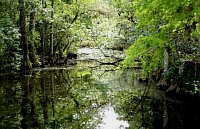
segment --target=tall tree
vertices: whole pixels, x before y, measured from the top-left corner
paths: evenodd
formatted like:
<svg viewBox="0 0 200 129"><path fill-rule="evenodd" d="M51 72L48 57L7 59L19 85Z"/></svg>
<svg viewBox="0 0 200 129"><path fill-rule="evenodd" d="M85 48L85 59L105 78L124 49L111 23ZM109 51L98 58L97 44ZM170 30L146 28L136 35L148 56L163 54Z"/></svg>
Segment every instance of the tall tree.
<svg viewBox="0 0 200 129"><path fill-rule="evenodd" d="M23 53L22 68L24 70L28 70L32 68L32 67L29 57L29 52L27 38L26 27L26 23L25 8L25 4L24 0L19 0L20 12L20 25L21 41L21 45L23 49Z"/></svg>
<svg viewBox="0 0 200 129"><path fill-rule="evenodd" d="M50 53L51 59L51 63L52 65L54 61L53 60L53 39L54 25L54 0L50 1L53 2L51 4L52 8L51 19L52 19L51 23L51 27L50 40L50 45L51 55Z"/></svg>
<svg viewBox="0 0 200 129"><path fill-rule="evenodd" d="M35 6L33 2L31 2L31 10L30 14L29 29L30 40L31 39L29 42L30 42L29 46L30 50L30 54L28 55L30 55L30 59L33 64L33 66L37 66L36 61L37 60L36 57L35 49L34 38L35 22L35 17L36 11L35 10Z"/></svg>
<svg viewBox="0 0 200 129"><path fill-rule="evenodd" d="M40 50L41 50L40 53L42 56L42 66L46 65L45 64L45 62L44 59L45 61L44 55L45 57L44 49L46 42L45 37L46 39L46 31L45 33L46 28L46 24L45 11L47 7L47 5L46 0L42 0L42 23L40 29L41 27L40 32L40 36L41 38L40 43L41 43L40 47L41 45Z"/></svg>

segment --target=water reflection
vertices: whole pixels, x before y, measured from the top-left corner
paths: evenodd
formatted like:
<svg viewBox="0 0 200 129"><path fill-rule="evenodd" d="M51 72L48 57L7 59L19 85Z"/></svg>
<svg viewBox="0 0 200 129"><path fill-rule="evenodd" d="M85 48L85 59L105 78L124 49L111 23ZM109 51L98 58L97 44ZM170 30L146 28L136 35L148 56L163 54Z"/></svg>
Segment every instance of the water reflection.
<svg viewBox="0 0 200 129"><path fill-rule="evenodd" d="M117 119L119 118L119 115L116 114L113 107L111 106L109 106L105 108L100 112L101 117L102 115L103 121L102 119L102 124L98 125L101 126L97 129L125 129L129 127L129 126L128 122L121 120Z"/></svg>
<svg viewBox="0 0 200 129"><path fill-rule="evenodd" d="M115 103L115 111L119 114L121 114L120 117L121 120L128 121L130 129L185 129L199 129L200 127L200 105L196 103L198 103L200 99L198 98L186 96L178 96L182 98L183 99L176 98L172 98L168 96L164 95L164 96L160 94L160 91L154 90L153 91L149 90L149 94L146 89L142 90L138 89L128 91L126 90L125 90L115 96L118 98L115 98L118 103ZM137 90L139 91L137 93L136 90Z"/></svg>
<svg viewBox="0 0 200 129"><path fill-rule="evenodd" d="M107 89L100 84L91 83L94 81L92 78L83 78L78 76L76 71L72 70L52 70L54 69L46 71L32 71L26 75L16 76L5 76L1 78L0 92L0 96L2 100L0 103L0 108L1 112L0 116L2 121L0 124L0 128L21 128L25 129L30 128L59 128L76 129L93 128L101 122L101 120L97 114L97 110L104 107L108 103L107 94ZM93 120L94 116L98 117L100 119Z"/></svg>
<svg viewBox="0 0 200 129"><path fill-rule="evenodd" d="M155 92L155 90L131 80L128 73L124 74L123 71L109 71L102 75L102 71L94 73L94 70L59 69L50 69L48 70L39 70L31 71L25 75L13 76L5 76L1 77L0 86L0 121L1 119L0 128L5 129L9 128L26 129L43 129L47 128L52 129L118 129L163 129L189 129L193 128L196 129L200 128L200 107L198 104L199 99L190 99L183 96L179 100L175 98L171 99ZM99 77L93 75L101 75L103 76Z"/></svg>

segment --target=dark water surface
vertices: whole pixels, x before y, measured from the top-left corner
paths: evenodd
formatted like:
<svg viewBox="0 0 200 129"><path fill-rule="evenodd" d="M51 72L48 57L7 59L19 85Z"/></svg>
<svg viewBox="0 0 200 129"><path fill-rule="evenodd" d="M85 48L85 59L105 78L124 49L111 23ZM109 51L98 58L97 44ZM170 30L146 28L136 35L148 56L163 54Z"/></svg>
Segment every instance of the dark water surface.
<svg viewBox="0 0 200 129"><path fill-rule="evenodd" d="M31 71L26 74L15 76L2 76L0 82L0 129L71 129L200 129L200 107L199 100L195 100L195 102L185 101L187 102L162 97L162 94L156 92L154 88L147 86L149 85L141 84L132 78L132 71L115 71L110 67L103 66L93 69L81 67L65 68L57 68L39 69ZM137 73L135 77L137 79Z"/></svg>

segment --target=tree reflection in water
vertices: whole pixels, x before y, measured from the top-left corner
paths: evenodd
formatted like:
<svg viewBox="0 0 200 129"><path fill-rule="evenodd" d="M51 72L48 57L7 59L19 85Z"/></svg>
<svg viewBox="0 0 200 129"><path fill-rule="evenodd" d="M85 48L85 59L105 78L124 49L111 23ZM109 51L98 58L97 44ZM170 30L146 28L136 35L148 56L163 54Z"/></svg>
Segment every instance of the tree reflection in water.
<svg viewBox="0 0 200 129"><path fill-rule="evenodd" d="M115 113L114 108L111 106L107 106L109 107L105 107L100 114L102 116L103 120L102 119L102 124L99 125L99 129L124 129L129 127L129 126L128 122L121 120L118 119L119 116Z"/></svg>
<svg viewBox="0 0 200 129"><path fill-rule="evenodd" d="M120 119L126 121L128 121L129 125L129 129L192 129L196 129L200 128L200 111L199 113L200 105L195 103L199 102L199 98L196 99L192 97L193 98L187 98L187 101L184 101L184 99L179 100L176 98L171 98L168 96L162 96L157 90L153 89L143 88L143 90L140 88L137 89L133 90L125 90L117 93L116 92L114 106L115 104L115 110L121 116ZM184 98L186 97L182 96L180 97Z"/></svg>
<svg viewBox="0 0 200 129"><path fill-rule="evenodd" d="M107 90L101 84L95 85L92 83L93 79L91 78L84 79L77 76L76 71L70 70L50 70L48 71L33 71L25 75L18 76L14 78L8 77L1 77L5 80L1 82L1 91L0 95L2 99L1 104L1 119L2 121L0 125L1 128L24 128L22 129L31 128L64 128L71 129L94 128L102 121L97 114L98 110L106 105L108 101L106 94ZM100 119L94 119L94 116L98 118Z"/></svg>
<svg viewBox="0 0 200 129"><path fill-rule="evenodd" d="M1 99L0 104L0 120L1 118L0 128L5 129L9 128L38 129L52 128L61 129L109 129L113 129L117 128L136 129L189 129L193 128L195 129L200 128L200 111L199 113L200 106L196 102L200 99L190 102L174 101L165 97L162 97L154 92L156 90L135 83L132 85L133 89L114 89L93 78L87 71L80 71L65 69L50 69L45 71L38 70L29 72L25 75L13 76L2 76L0 83L0 95ZM113 80L117 80L121 82L126 82L121 79L117 79L112 77ZM110 81L106 78L106 84ZM109 84L117 84L117 82L113 82Z"/></svg>

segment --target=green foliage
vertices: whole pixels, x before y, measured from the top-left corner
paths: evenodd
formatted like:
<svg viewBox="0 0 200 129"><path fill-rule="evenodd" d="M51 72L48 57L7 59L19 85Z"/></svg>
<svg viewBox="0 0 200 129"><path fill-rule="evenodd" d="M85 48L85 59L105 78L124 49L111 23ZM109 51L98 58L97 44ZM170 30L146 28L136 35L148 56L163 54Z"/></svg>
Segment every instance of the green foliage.
<svg viewBox="0 0 200 129"><path fill-rule="evenodd" d="M163 1L159 0L151 0L147 1L141 0L136 0L132 2L133 6L131 7L134 11L134 15L137 21L136 28L137 35L139 35L132 45L127 51L128 56L124 63L124 67L130 67L133 63L135 58L141 59L143 66L143 71L146 75L150 72L154 71L157 66L163 67L163 54L165 49L169 50L170 55L170 59L172 59L171 57L176 56L176 60L175 61L179 61L183 56L191 50L194 55L197 43L194 39L199 38L199 27L198 23L200 18L198 9L197 9L200 4L200 2L185 0L184 1L178 0L174 1L170 0ZM174 60L169 62L174 62Z"/></svg>
<svg viewBox="0 0 200 129"><path fill-rule="evenodd" d="M4 25L0 27L0 63L0 71L6 70L7 69L11 69L9 70L15 71L20 69L22 56L20 55L20 51L19 44L20 46L19 38L20 36L18 28L15 27L11 25L10 27L6 27L8 24L5 27ZM6 24L5 20L4 23L5 24Z"/></svg>
<svg viewBox="0 0 200 129"><path fill-rule="evenodd" d="M84 29L88 28L93 25L92 24L90 17L90 13L86 13L91 9L91 5L90 5L92 1L85 1L82 0L78 1L55 1L55 8L54 31L54 49L55 53L59 53L59 51L62 51L64 55L65 54L71 52L76 52L77 46L79 46L80 42L86 39L87 37L88 36L84 34ZM86 28L82 27L85 26Z"/></svg>
<svg viewBox="0 0 200 129"><path fill-rule="evenodd" d="M85 22L85 26L88 28L92 26L93 25L91 20L88 15L85 14L81 15L80 21L82 22L83 25Z"/></svg>
<svg viewBox="0 0 200 129"><path fill-rule="evenodd" d="M91 75L91 71L89 70L85 70L87 71L77 72L77 76L80 77L86 76L87 75Z"/></svg>
<svg viewBox="0 0 200 129"><path fill-rule="evenodd" d="M61 0L67 4L72 4L73 2L73 0Z"/></svg>
<svg viewBox="0 0 200 129"><path fill-rule="evenodd" d="M163 63L162 58L163 60L163 54L162 41L159 39L154 39L154 37L150 36L141 36L141 37L137 39L133 45L127 50L127 54L130 56L127 56L125 61L123 63L125 68L132 66L132 64L134 61L134 59L138 58L142 61L142 65L144 69L144 74L146 74L146 75L153 70L154 70L154 68L162 64Z"/></svg>
<svg viewBox="0 0 200 129"><path fill-rule="evenodd" d="M43 1L35 0L31 1L27 0L25 2L26 10L25 15L27 16L26 21L26 25L28 44L31 44L34 50L29 49L30 53L30 57L33 52L35 52L34 59L37 58L37 62L44 62L43 56L48 58L50 51L50 45L51 23L53 22L54 26L54 30L53 34L54 40L54 53L56 60L59 52L59 58L65 57L66 54L70 52L76 53L77 47L90 46L94 46L98 43L104 44L106 42L108 43L104 46L108 46L109 42L113 45L120 38L113 38L118 36L118 32L114 30L116 21L114 17L116 16L116 12L112 5L109 5L107 1L89 0L79 0L75 1L71 0L54 0L54 19L51 18L51 14L52 10L51 5L51 1ZM19 5L17 0L14 0L10 2L7 0L0 2L2 12L0 12L1 19L1 24L4 25L3 28L6 26L11 26L19 30L19 12L18 7ZM30 31L30 25L31 13L35 12L35 28L32 35ZM5 44L0 44L0 51L1 55L7 49ZM21 60L21 57L16 60L15 65L18 69L20 63L16 64L16 62ZM119 40L118 46L122 47L121 40L123 43L123 38ZM7 62L7 59L0 58L3 64ZM18 44L18 48L22 49L22 45L19 46L19 40L14 44ZM1 37L5 35L6 34L2 33ZM44 51L42 48L44 42ZM43 30L46 32L43 35ZM109 31L106 29L109 28Z"/></svg>
<svg viewBox="0 0 200 129"><path fill-rule="evenodd" d="M122 0L113 0L113 5L114 3L115 9L116 7L118 11L118 15L119 17L117 26L119 29L119 40L115 41L117 42L125 46L124 47L124 48L128 48L129 46L133 44L138 37L137 33L136 35L136 31L135 27L137 23L137 20L135 16L134 15L134 10L133 6L132 1Z"/></svg>

